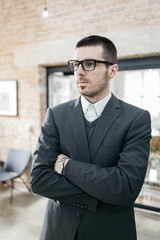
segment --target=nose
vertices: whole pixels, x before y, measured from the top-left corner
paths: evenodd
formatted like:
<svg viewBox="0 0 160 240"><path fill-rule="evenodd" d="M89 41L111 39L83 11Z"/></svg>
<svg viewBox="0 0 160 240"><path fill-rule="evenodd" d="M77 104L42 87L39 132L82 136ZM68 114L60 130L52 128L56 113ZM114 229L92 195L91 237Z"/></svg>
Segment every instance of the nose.
<svg viewBox="0 0 160 240"><path fill-rule="evenodd" d="M78 75L86 75L86 72L83 68L81 64L80 64L76 72L74 72Z"/></svg>

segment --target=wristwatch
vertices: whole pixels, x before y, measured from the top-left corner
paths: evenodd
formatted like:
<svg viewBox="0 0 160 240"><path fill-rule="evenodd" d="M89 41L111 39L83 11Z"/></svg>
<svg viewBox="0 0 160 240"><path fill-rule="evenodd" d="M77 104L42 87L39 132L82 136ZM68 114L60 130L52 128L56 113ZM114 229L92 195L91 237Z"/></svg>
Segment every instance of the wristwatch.
<svg viewBox="0 0 160 240"><path fill-rule="evenodd" d="M56 164L56 171L57 173L62 175L64 170L64 162L66 159L70 159L68 157L64 157L57 163Z"/></svg>

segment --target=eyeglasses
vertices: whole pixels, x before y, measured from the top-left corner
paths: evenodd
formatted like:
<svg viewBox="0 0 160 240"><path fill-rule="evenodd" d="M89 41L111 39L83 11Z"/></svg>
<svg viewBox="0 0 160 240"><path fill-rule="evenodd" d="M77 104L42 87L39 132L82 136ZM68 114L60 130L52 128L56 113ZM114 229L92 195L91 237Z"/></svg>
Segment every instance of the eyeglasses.
<svg viewBox="0 0 160 240"><path fill-rule="evenodd" d="M102 63L108 65L113 65L113 63L112 62L104 61L93 59L87 59L80 61L76 60L72 60L68 61L68 67L70 71L77 71L80 64L81 64L81 65L83 69L83 70L88 71L93 71L95 68L97 63Z"/></svg>

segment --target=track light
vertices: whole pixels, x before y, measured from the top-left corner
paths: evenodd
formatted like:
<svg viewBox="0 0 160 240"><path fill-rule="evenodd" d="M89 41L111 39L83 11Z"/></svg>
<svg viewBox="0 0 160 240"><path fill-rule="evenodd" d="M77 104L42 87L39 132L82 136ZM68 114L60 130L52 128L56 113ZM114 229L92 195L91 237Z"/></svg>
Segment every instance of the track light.
<svg viewBox="0 0 160 240"><path fill-rule="evenodd" d="M44 18L48 17L48 13L49 14L47 10L47 7L46 0L45 1L45 5L43 13L42 12L43 17L46 17Z"/></svg>

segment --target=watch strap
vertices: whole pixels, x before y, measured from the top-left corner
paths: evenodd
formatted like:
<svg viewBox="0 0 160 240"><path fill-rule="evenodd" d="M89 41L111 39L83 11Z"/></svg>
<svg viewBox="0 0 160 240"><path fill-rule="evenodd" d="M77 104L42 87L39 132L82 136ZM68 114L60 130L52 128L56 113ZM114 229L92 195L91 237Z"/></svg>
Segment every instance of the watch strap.
<svg viewBox="0 0 160 240"><path fill-rule="evenodd" d="M70 159L67 157L61 157L63 158L59 161L62 163L62 173L61 171L62 175L64 171L64 162L66 159Z"/></svg>

